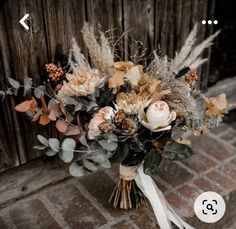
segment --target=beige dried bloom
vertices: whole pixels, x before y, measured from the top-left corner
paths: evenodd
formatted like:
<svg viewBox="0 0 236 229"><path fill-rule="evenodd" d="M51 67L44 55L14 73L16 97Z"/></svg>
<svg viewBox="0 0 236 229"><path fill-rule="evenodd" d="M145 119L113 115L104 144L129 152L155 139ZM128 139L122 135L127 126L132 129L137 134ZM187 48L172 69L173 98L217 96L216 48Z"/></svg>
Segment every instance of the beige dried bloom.
<svg viewBox="0 0 236 229"><path fill-rule="evenodd" d="M134 92L136 91L131 91L131 92L127 94L123 92L122 92L117 95L115 107L116 107L116 110L122 110L127 114L138 114L142 112L144 108L145 108L150 104L151 100L149 100L147 96L146 96L142 94Z"/></svg>
<svg viewBox="0 0 236 229"><path fill-rule="evenodd" d="M102 78L98 72L98 71L93 69L85 72L82 75L78 74L67 74L66 77L68 81L69 82L64 82L62 87L58 94L59 97L67 97L72 96L70 97L79 96L86 96L94 93L96 88L102 86L104 79L105 78Z"/></svg>

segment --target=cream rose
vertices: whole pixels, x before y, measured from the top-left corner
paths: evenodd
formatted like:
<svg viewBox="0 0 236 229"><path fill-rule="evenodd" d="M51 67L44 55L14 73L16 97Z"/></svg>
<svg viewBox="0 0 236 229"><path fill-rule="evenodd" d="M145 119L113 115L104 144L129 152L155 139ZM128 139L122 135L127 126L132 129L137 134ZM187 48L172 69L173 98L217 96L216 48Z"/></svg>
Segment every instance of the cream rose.
<svg viewBox="0 0 236 229"><path fill-rule="evenodd" d="M100 124L106 121L109 121L114 117L115 113L114 109L112 107L106 106L108 107L101 108L90 121L89 125L88 126L88 138L91 139L95 139L95 137L100 135L101 133L100 129L99 128L99 124Z"/></svg>
<svg viewBox="0 0 236 229"><path fill-rule="evenodd" d="M165 130L169 130L172 128L171 127L170 123L176 119L176 115L175 111L170 111L169 107L167 103L163 101L158 101L148 106L146 113L144 111L140 116L140 120L143 126L144 126L149 129L153 132L159 132Z"/></svg>

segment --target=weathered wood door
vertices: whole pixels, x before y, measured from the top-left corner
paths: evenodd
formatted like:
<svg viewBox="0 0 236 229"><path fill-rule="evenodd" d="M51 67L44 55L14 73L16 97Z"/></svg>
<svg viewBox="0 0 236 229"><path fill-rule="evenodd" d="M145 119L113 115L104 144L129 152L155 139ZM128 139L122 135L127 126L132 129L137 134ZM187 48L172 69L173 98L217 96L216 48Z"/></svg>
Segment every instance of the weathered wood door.
<svg viewBox="0 0 236 229"><path fill-rule="evenodd" d="M76 38L81 47L83 52L87 52L84 46L81 36L81 31L84 21L87 21L98 27L104 31L111 30L110 33L114 38L121 35L123 31L129 31L123 39L121 54L123 58L127 58L131 55L134 55L137 50L136 46L130 45L132 40L141 41L140 44L147 48L147 54L151 53L153 49L157 49L160 45L161 53L164 55L174 56L174 51L180 48L193 25L198 22L200 26L199 37L199 41L211 33L211 29L201 24L202 19L209 18L213 14L214 6L213 1L209 0L23 0L19 1L11 0L6 0L0 11L0 88L6 90L7 78L11 77L23 82L25 77L32 77L37 84L45 80L44 71L44 64L55 61L55 54L68 53L72 37ZM36 144L36 132L50 136L54 135L53 126L49 126L46 130L29 120L23 115L15 112L14 107L20 98L7 98L0 105L0 171L25 163L30 160L40 156L39 152L31 148ZM30 15L28 24L31 28L27 32L18 22L27 12ZM207 65L204 66L204 83L207 79ZM204 54L209 56L209 51Z"/></svg>

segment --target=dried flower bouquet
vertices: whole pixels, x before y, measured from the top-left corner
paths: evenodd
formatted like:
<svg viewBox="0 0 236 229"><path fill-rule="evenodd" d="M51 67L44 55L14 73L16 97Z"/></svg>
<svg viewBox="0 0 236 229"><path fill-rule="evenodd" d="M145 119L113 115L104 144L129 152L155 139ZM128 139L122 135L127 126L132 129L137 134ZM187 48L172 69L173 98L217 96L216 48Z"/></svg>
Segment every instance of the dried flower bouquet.
<svg viewBox="0 0 236 229"><path fill-rule="evenodd" d="M17 95L20 88L27 99L15 107L17 111L26 113L34 122L39 122L42 126L53 122L59 133L64 135L62 143L56 138L46 138L41 135L36 136L41 144L34 147L39 150L44 150L47 156L54 156L58 155L61 160L69 164L69 170L72 176L78 177L102 167L110 168L113 163L120 163L120 179L109 200L114 206L125 209L132 208L139 208L149 200L153 208L160 227L166 229L171 228L171 221L180 228L193 228L187 224L175 213L151 178L163 158L170 160L182 160L191 156L192 151L189 145L189 140L183 137L185 133L191 130L195 135L203 134L210 128L218 125L223 115L227 113L227 102L224 94L211 98L205 97L196 86L198 79L196 69L207 60L201 58L202 51L211 45L218 32L208 38L196 46L197 24L187 38L183 47L176 55L174 59L159 56L154 51L154 56L149 66L143 66L133 61L115 61L113 50L104 34L100 31L98 39L94 34L94 29L86 23L82 30L83 37L93 63L95 67L91 67L74 39L69 56L67 66L63 67L55 64L47 64L48 82L43 85L35 86L31 78L25 78L23 86L16 79L9 78L10 87L4 91L0 91L0 95Z"/></svg>

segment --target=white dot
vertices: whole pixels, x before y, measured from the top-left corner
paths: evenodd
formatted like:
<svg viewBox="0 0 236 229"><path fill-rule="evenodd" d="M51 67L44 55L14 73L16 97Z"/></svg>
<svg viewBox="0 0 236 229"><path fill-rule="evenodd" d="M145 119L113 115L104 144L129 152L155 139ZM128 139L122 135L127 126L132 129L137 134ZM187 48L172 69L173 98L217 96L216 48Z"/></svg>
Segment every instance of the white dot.
<svg viewBox="0 0 236 229"><path fill-rule="evenodd" d="M216 20L213 21L214 24L218 24L218 21Z"/></svg>
<svg viewBox="0 0 236 229"><path fill-rule="evenodd" d="M212 21L210 20L208 20L208 24L212 24Z"/></svg>
<svg viewBox="0 0 236 229"><path fill-rule="evenodd" d="M202 24L206 24L206 20L202 20Z"/></svg>

